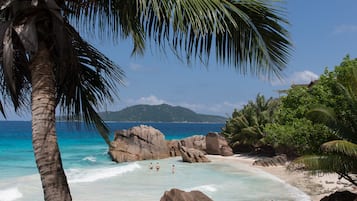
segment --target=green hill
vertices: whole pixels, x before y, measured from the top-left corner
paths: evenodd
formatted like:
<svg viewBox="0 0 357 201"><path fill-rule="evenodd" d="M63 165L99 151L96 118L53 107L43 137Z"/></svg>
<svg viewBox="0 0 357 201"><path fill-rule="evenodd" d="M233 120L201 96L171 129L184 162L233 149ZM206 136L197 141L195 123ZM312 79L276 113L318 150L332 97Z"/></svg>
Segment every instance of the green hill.
<svg viewBox="0 0 357 201"><path fill-rule="evenodd" d="M226 118L221 116L209 115L200 114L196 113L189 109L183 107L177 106L171 106L167 104L163 104L159 105L137 105L126 108L120 111L114 112L103 112L99 115L106 121L113 121L136 122L197 122L224 123L226 120Z"/></svg>

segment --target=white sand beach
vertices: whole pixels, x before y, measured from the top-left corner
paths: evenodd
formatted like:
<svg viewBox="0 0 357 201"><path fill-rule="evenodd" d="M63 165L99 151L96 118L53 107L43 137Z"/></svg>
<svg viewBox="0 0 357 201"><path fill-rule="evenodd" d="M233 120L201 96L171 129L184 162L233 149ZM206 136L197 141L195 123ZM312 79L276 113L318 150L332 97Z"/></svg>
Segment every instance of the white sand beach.
<svg viewBox="0 0 357 201"><path fill-rule="evenodd" d="M290 171L286 170L286 166L273 166L267 167L252 165L255 160L259 159L259 157L248 156L244 155L236 154L237 155L227 157L212 155L208 155L209 160L229 160L233 163L243 163L252 166L252 168L257 168L274 176L306 193L306 194L310 196L312 201L320 201L324 197L336 191L348 190L352 192L357 193L357 189L347 181L343 179L339 180L337 174L312 175L305 171Z"/></svg>

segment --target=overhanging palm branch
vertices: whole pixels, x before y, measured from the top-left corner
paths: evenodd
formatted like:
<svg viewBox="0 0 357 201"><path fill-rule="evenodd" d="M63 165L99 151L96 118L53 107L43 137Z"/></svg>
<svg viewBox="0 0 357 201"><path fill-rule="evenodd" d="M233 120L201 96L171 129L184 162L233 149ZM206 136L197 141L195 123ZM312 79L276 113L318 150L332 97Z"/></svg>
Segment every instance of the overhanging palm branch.
<svg viewBox="0 0 357 201"><path fill-rule="evenodd" d="M14 105L15 110L21 109L24 105L29 105L31 83L29 66L32 58L36 53L38 44L36 38L41 36L50 48L55 64L54 73L56 77L57 95L57 102L62 111L69 119L83 115L83 120L89 124L92 121L108 144L109 142L108 133L110 132L104 122L96 112L96 109L106 103L106 101L113 101L113 96L117 95L117 85L122 84L123 74L120 68L97 50L82 39L78 33L68 22L59 15L58 7L52 5L50 1L46 1L47 6L39 7L32 7L29 0L27 4L21 4L22 7L17 7L17 1L10 1L9 7L2 11L3 17L0 23L0 31L3 41L0 45L1 54L0 77L3 82L0 86L0 90L5 105L8 100ZM43 30L39 30L34 28L35 23L48 23L50 27L51 33L43 33ZM5 10L11 8L14 10L19 9L17 13L10 13L18 17L11 17ZM5 115L3 109L0 108L3 115ZM47 22L48 18L52 21Z"/></svg>
<svg viewBox="0 0 357 201"><path fill-rule="evenodd" d="M333 140L335 141L330 141L325 143L321 146L322 150L326 152L331 153L341 154L350 157L355 159L353 160L357 160L357 144L352 143L345 140ZM357 166L356 167L357 169Z"/></svg>
<svg viewBox="0 0 357 201"><path fill-rule="evenodd" d="M350 157L339 154L327 154L325 155L309 155L300 157L294 160L294 162L289 165L287 169L294 170L295 164L304 164L304 168L308 170L313 174L326 173L336 173L341 177L339 178L344 178L348 181L357 186L357 180L356 176L357 170L357 161L355 157Z"/></svg>
<svg viewBox="0 0 357 201"><path fill-rule="evenodd" d="M143 50L146 38L150 39L161 47L170 47L178 57L184 59L189 62L192 58L198 58L206 64L209 60L213 47L216 54L217 62L231 64L235 66L242 74L249 71L253 74L270 76L272 75L279 76L287 62L291 46L288 33L284 26L288 24L284 17L283 9L277 9L273 7L273 1L249 0L234 1L206 0L187 1L173 0L139 0L135 1L125 0L118 0L82 1L62 1L67 8L69 17L79 23L83 29L97 30L102 33L108 33L114 37L120 36L124 38L131 36L134 40L134 50Z"/></svg>

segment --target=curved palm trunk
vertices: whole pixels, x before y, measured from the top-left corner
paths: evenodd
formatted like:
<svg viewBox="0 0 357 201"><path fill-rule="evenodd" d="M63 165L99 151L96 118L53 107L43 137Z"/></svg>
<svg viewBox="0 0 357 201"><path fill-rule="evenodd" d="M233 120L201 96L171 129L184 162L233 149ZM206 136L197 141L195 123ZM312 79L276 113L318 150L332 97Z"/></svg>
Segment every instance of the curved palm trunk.
<svg viewBox="0 0 357 201"><path fill-rule="evenodd" d="M32 99L32 141L36 162L41 178L42 185L44 193L44 199L47 201L68 201L72 200L67 181L62 165L62 163L57 141L55 126L56 91L55 86L55 78L53 72L53 65L49 51L42 43L39 48L38 53L33 60L31 65Z"/></svg>

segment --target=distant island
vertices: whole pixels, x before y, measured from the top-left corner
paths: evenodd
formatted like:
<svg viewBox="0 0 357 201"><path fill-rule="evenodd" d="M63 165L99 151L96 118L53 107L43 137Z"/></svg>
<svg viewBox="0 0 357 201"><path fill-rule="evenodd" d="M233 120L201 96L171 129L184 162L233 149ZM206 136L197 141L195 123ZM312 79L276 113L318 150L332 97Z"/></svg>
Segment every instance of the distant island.
<svg viewBox="0 0 357 201"><path fill-rule="evenodd" d="M166 104L162 104L160 105L136 105L125 108L119 111L113 112L100 112L99 114L103 119L105 121L111 121L134 122L180 122L219 123L224 123L228 119L222 116L199 114L189 109L179 106L173 106Z"/></svg>

